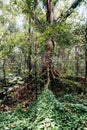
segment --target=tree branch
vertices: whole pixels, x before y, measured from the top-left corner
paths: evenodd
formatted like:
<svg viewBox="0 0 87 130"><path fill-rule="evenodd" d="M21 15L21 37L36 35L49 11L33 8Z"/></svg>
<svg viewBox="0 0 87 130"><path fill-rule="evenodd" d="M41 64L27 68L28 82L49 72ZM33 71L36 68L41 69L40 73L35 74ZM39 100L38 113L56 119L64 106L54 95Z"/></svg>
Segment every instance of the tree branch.
<svg viewBox="0 0 87 130"><path fill-rule="evenodd" d="M66 11L64 15L63 14L59 15L61 16L57 18L55 22L56 23L60 22L61 20L65 19L69 16L70 16L73 11L80 3L81 2L84 0L75 0L71 5L67 11Z"/></svg>

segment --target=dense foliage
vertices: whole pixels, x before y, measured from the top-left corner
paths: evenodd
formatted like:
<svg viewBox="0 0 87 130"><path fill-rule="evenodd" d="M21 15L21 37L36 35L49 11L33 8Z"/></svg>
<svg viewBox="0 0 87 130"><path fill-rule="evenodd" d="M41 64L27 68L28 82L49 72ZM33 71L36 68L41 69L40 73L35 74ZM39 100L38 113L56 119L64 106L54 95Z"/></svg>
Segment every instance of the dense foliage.
<svg viewBox="0 0 87 130"><path fill-rule="evenodd" d="M87 106L86 102L87 100L81 95L80 94L78 98L76 96L68 95L66 95L63 97L56 99L51 91L46 89L47 90L42 91L41 95L39 97L36 102L33 103L31 107L27 108L23 107L24 106L19 106L12 112L11 113L8 109L8 112L0 113L0 129L3 130L3 129L8 130L45 130L80 130L86 130L87 128ZM78 102L78 99L80 100L83 102Z"/></svg>
<svg viewBox="0 0 87 130"><path fill-rule="evenodd" d="M87 17L84 12L86 12L86 0L36 0L1 0L0 3L0 130L87 130L87 81L86 83L87 77L87 40L86 19Z"/></svg>

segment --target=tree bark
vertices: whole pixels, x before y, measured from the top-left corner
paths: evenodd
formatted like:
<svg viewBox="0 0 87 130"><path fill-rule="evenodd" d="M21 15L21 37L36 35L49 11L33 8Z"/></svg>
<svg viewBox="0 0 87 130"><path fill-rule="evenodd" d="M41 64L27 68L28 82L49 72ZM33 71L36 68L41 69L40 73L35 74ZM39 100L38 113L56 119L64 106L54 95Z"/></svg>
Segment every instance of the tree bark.
<svg viewBox="0 0 87 130"><path fill-rule="evenodd" d="M47 0L47 10L46 17L47 21L51 24L53 23L53 6L52 8L53 4L52 6L52 0Z"/></svg>
<svg viewBox="0 0 87 130"><path fill-rule="evenodd" d="M30 27L31 22L31 18L28 18L28 25L29 23L28 28L28 35L29 33L28 39L27 39L29 43L28 44L27 48L26 48L28 52L27 51L27 55L26 53L23 49L23 51L25 59L25 64L26 62L25 66L28 70L29 74L29 81L33 80L31 78L31 72L30 74L32 67L31 59L32 51L31 39L30 35L31 37L31 25Z"/></svg>
<svg viewBox="0 0 87 130"><path fill-rule="evenodd" d="M76 64L75 64L76 76L78 76L79 72L79 53L78 46L76 46L75 49L75 56Z"/></svg>
<svg viewBox="0 0 87 130"><path fill-rule="evenodd" d="M5 66L5 62L6 62L4 58L2 68L3 72L4 84L6 88L6 75Z"/></svg>
<svg viewBox="0 0 87 130"><path fill-rule="evenodd" d="M42 69L43 67L42 72L43 78L45 81L44 88L48 88L51 80L52 77L54 79L57 75L58 77L58 75L55 70L54 66L52 64L52 59L51 58L53 53L54 47L54 42L52 38L51 38L46 42L45 47L45 49L43 59L43 65ZM52 0L47 0L47 7L46 5L47 9L46 18L48 23L50 23L50 26L53 22L53 11Z"/></svg>
<svg viewBox="0 0 87 130"><path fill-rule="evenodd" d="M51 72L52 66L52 62L51 58L53 51L54 46L54 42L52 40L48 40L45 46L45 49L43 59L42 73L42 74L46 84L44 85L46 89L48 85L49 87L50 80L50 76L52 73Z"/></svg>
<svg viewBox="0 0 87 130"><path fill-rule="evenodd" d="M38 87L37 84L38 86L37 79L37 46L35 42L34 43L34 61L35 59L34 65L34 69L35 81L36 87L35 88L36 98L37 100L37 93L38 89L37 91Z"/></svg>
<svg viewBox="0 0 87 130"><path fill-rule="evenodd" d="M85 45L85 78L87 82L87 23L86 26L85 33L86 31L85 36L85 40L86 38Z"/></svg>

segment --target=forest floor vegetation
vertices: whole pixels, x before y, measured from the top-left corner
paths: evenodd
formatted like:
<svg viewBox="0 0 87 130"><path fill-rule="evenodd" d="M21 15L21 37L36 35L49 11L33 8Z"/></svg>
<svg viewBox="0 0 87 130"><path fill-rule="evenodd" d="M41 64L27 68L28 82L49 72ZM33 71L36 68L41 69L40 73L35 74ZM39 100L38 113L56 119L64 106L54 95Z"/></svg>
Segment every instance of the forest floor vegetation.
<svg viewBox="0 0 87 130"><path fill-rule="evenodd" d="M23 105L19 105L12 111L9 110L5 112L0 112L0 130L86 130L87 128L87 97L82 94L78 95L67 94L59 96L57 100L54 95L53 92L47 89L44 89L41 93L37 99L31 106L27 107L26 107Z"/></svg>

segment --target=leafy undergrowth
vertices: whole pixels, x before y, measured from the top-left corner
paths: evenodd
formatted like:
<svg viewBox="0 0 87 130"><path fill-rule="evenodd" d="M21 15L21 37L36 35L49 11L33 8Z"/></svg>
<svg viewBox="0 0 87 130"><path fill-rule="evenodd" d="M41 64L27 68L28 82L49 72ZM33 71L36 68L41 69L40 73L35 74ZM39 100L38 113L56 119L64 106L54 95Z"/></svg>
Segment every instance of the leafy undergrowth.
<svg viewBox="0 0 87 130"><path fill-rule="evenodd" d="M19 106L12 112L9 111L7 112L0 113L0 130L87 130L87 106L84 104L79 104L76 102L74 104L74 102L75 96L73 100L69 100L73 98L69 98L72 96L67 95L62 98L56 99L51 91L47 89L45 89L41 94L37 100L37 101L33 103L31 107L27 108L23 107L24 106ZM77 99L75 100L76 101L77 101Z"/></svg>

